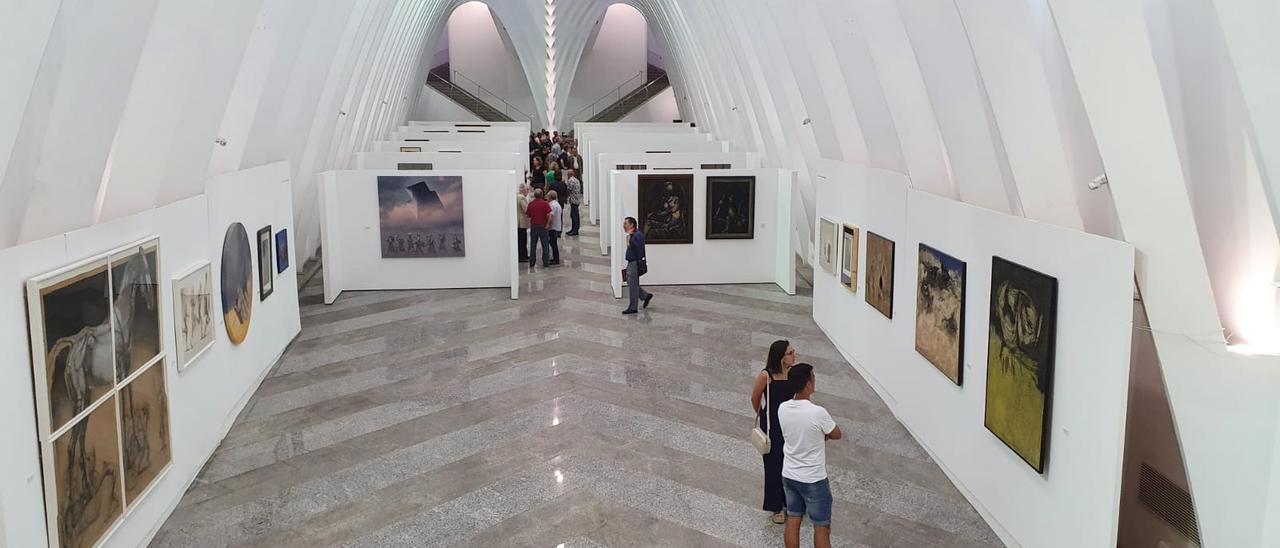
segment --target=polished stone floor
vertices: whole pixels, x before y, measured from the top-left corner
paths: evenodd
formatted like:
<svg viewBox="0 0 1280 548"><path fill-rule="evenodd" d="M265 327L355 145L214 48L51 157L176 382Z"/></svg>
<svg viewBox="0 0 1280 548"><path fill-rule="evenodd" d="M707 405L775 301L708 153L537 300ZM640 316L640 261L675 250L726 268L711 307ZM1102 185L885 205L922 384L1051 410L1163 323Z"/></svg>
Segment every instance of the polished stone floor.
<svg viewBox="0 0 1280 548"><path fill-rule="evenodd" d="M828 466L835 498L833 539L836 546L966 547L999 545L999 540L856 372L844 361L811 321L809 289L790 297L772 285L657 287L652 307L636 316L619 315L625 303L611 298L608 259L598 255L598 230L584 227L581 237L562 241L563 266L522 273L522 299L511 301L507 289L345 293L334 305L323 305L319 278L302 290L302 332L253 398L152 545L166 547L234 546L533 546L548 547L649 546L782 546L782 529L761 510L762 460L745 439L752 422L748 391L773 339L788 338L820 374L815 402L829 408L846 437L828 445Z"/></svg>

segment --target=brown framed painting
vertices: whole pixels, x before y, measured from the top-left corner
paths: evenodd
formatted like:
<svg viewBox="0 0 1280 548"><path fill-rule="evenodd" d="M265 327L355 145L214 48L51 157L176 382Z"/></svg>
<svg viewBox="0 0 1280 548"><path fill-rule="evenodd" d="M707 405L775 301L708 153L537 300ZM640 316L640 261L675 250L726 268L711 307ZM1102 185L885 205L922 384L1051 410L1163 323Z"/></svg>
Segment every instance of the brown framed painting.
<svg viewBox="0 0 1280 548"><path fill-rule="evenodd" d="M755 192L756 180L755 176L741 177L727 176L725 177L707 177L706 186L706 212L705 235L706 239L754 239Z"/></svg>
<svg viewBox="0 0 1280 548"><path fill-rule="evenodd" d="M639 175L637 187L638 199L638 219L647 244L691 244L693 240L693 223L692 214L694 178L692 174Z"/></svg>
<svg viewBox="0 0 1280 548"><path fill-rule="evenodd" d="M894 266L895 242L873 232L867 231L865 294L865 301L887 318L892 319L892 309L894 293Z"/></svg>

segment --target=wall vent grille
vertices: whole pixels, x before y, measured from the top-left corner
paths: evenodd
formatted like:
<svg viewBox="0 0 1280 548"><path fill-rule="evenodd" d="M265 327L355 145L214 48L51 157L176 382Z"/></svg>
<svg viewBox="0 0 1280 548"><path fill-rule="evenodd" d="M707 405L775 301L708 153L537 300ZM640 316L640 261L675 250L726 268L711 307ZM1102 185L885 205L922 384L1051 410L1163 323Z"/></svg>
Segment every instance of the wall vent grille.
<svg viewBox="0 0 1280 548"><path fill-rule="evenodd" d="M433 163L397 163L397 170L433 170Z"/></svg>
<svg viewBox="0 0 1280 548"><path fill-rule="evenodd" d="M701 164L700 169L705 170L723 170L732 169L731 164Z"/></svg>
<svg viewBox="0 0 1280 548"><path fill-rule="evenodd" d="M644 164L619 164L615 166L615 170L619 170L623 171L630 170L647 170L648 166Z"/></svg>
<svg viewBox="0 0 1280 548"><path fill-rule="evenodd" d="M1146 463L1142 463L1139 482L1139 501L1155 515L1176 529L1188 539L1198 545L1202 545L1195 509L1188 491L1176 485L1168 478Z"/></svg>

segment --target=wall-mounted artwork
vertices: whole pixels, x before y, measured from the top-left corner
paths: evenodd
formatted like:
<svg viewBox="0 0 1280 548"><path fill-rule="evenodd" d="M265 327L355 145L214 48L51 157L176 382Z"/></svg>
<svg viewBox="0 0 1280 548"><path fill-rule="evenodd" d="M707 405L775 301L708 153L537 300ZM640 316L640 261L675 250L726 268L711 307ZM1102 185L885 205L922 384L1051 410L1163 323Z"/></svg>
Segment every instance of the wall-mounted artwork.
<svg viewBox="0 0 1280 548"><path fill-rule="evenodd" d="M992 276L986 389L985 426L1033 468L1043 474L1048 447L1056 317L1057 279L995 256L992 263Z"/></svg>
<svg viewBox="0 0 1280 548"><path fill-rule="evenodd" d="M381 176L377 178L380 227L380 245L382 258L428 258L465 256L465 243L463 193L463 181L461 176Z"/></svg>
<svg viewBox="0 0 1280 548"><path fill-rule="evenodd" d="M156 280L159 273L159 240L154 238L114 250L27 282L30 345L48 535L60 547L91 547L100 543L133 503L170 463L168 453L141 460L126 458L141 428L163 432L168 447L168 405L163 375L165 359L160 323L160 294ZM120 408L122 400L136 401L128 386L148 386L151 404L142 412L134 405L132 414ZM140 489L130 490L126 482L132 477ZM128 466L147 473L130 477Z"/></svg>
<svg viewBox="0 0 1280 548"><path fill-rule="evenodd" d="M835 266L837 258L836 236L837 226L835 222L826 218L820 218L819 243L819 266L829 274L836 275Z"/></svg>
<svg viewBox="0 0 1280 548"><path fill-rule="evenodd" d="M277 273L282 273L286 271L290 264L289 255L288 236L287 229L283 229L275 234L275 252Z"/></svg>
<svg viewBox="0 0 1280 548"><path fill-rule="evenodd" d="M886 317L892 319L892 308L894 292L894 265L895 243L873 232L868 231L866 261L865 301Z"/></svg>
<svg viewBox="0 0 1280 548"><path fill-rule="evenodd" d="M860 229L851 225L843 225L841 235L841 266L840 277L842 285L853 292L857 293L857 276L859 257Z"/></svg>
<svg viewBox="0 0 1280 548"><path fill-rule="evenodd" d="M638 175L638 219L647 244L691 244L693 240L693 222L692 215L694 179L692 174L676 174L672 175Z"/></svg>
<svg viewBox="0 0 1280 548"><path fill-rule="evenodd" d="M173 279L172 292L174 311L177 367L180 371L189 366L197 356L213 344L214 336L212 269L210 264L206 262Z"/></svg>
<svg viewBox="0 0 1280 548"><path fill-rule="evenodd" d="M961 385L963 381L963 355L966 263L921 243L919 247L916 316L915 349L956 385Z"/></svg>
<svg viewBox="0 0 1280 548"><path fill-rule="evenodd" d="M225 328L231 342L238 345L244 341L251 323L253 300L252 283L253 279L253 263L247 232L242 224L237 222L230 225L224 236L221 260L221 274L220 278L221 300Z"/></svg>
<svg viewBox="0 0 1280 548"><path fill-rule="evenodd" d="M401 146L399 149L400 152L422 152L422 147L414 146Z"/></svg>
<svg viewBox="0 0 1280 548"><path fill-rule="evenodd" d="M421 170L433 170L433 163L397 163L397 170L408 170L412 171Z"/></svg>
<svg viewBox="0 0 1280 548"><path fill-rule="evenodd" d="M258 277L260 288L259 300L263 301L273 292L274 280L272 234L272 227L268 225L257 232Z"/></svg>
<svg viewBox="0 0 1280 548"><path fill-rule="evenodd" d="M119 393L121 424L123 476L126 505L131 506L155 480L171 460L169 417L164 365L163 361L150 366L147 370L124 386Z"/></svg>
<svg viewBox="0 0 1280 548"><path fill-rule="evenodd" d="M755 176L749 177L707 177L706 188L707 210L705 235L707 239L752 239L754 235L754 221L755 203L754 198L756 182Z"/></svg>

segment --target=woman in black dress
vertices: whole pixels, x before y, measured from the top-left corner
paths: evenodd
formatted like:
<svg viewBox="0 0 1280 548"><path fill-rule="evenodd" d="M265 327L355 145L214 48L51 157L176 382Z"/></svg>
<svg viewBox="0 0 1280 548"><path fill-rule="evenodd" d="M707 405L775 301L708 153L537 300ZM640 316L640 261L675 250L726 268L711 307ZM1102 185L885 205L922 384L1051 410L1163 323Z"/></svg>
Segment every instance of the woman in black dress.
<svg viewBox="0 0 1280 548"><path fill-rule="evenodd" d="M778 409L780 404L793 398L794 391L787 379L787 371L796 362L796 351L787 340L778 340L771 345L767 359L766 368L757 376L751 395L754 412L761 412L759 419L761 429L769 432L771 453L763 455L764 471L764 500L762 508L773 513L771 520L777 524L784 524L786 519L785 510L786 504L782 480L783 456L783 436L778 424ZM767 414L762 412L767 399Z"/></svg>

